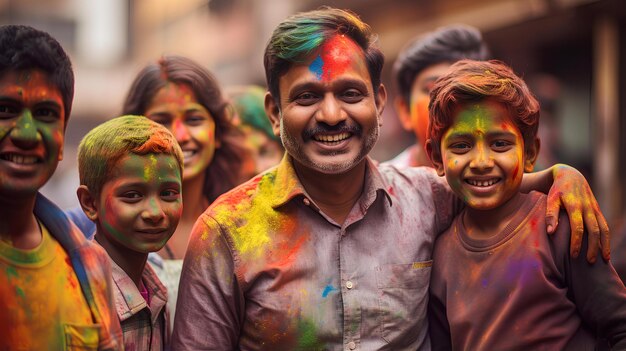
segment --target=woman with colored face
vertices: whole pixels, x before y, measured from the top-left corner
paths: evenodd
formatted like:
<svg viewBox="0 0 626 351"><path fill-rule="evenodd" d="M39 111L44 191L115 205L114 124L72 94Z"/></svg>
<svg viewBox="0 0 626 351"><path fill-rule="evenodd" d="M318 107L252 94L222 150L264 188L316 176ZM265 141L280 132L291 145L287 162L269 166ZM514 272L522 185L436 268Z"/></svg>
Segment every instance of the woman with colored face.
<svg viewBox="0 0 626 351"><path fill-rule="evenodd" d="M150 64L139 73L132 84L123 107L123 114L143 115L167 127L172 133L181 147L184 157L182 190L183 210L178 227L166 245L158 253L163 260L153 258L148 261L155 265L157 274L168 289L169 299L168 304L173 318L183 257L185 253L191 229L197 219L216 198L242 182L240 170L247 154L242 146L241 134L233 127L227 103L215 78L204 68L190 59L178 56L165 56L156 63Z"/></svg>

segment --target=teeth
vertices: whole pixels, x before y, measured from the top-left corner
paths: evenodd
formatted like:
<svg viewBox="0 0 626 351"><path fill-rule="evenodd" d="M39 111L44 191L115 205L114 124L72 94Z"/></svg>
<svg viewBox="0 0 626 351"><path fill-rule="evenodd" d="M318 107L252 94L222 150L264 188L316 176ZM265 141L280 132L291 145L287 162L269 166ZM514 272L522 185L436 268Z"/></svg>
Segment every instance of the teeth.
<svg viewBox="0 0 626 351"><path fill-rule="evenodd" d="M336 142L344 140L350 137L350 133L343 133L332 135L315 135L314 138L316 141L329 142Z"/></svg>
<svg viewBox="0 0 626 351"><path fill-rule="evenodd" d="M191 157L196 153L193 151L183 151L183 157L186 159Z"/></svg>
<svg viewBox="0 0 626 351"><path fill-rule="evenodd" d="M33 164L37 163L37 157L33 156L25 156L14 154L4 154L6 155L2 155L2 159L18 164Z"/></svg>
<svg viewBox="0 0 626 351"><path fill-rule="evenodd" d="M496 178L493 179L481 181L479 180L474 180L468 179L466 180L468 184L475 186L484 187L490 186L498 182L499 180Z"/></svg>

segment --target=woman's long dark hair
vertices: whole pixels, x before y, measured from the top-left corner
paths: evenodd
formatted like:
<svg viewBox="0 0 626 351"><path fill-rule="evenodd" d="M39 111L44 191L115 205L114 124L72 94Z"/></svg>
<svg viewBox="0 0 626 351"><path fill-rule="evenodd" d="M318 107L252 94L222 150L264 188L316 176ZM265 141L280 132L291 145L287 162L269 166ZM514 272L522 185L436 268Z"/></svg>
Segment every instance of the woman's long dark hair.
<svg viewBox="0 0 626 351"><path fill-rule="evenodd" d="M209 111L215 122L215 140L221 144L215 151L213 158L206 171L203 189L204 195L211 204L215 199L240 183L240 173L245 157L245 150L242 146L241 134L233 125L231 119L232 115L228 104L223 95L216 79L210 72L195 62L185 57L177 56L164 56L156 63L146 66L137 76L132 84L125 101L122 114L130 114L145 115L147 107L158 91L168 83L185 84L191 87L199 103Z"/></svg>

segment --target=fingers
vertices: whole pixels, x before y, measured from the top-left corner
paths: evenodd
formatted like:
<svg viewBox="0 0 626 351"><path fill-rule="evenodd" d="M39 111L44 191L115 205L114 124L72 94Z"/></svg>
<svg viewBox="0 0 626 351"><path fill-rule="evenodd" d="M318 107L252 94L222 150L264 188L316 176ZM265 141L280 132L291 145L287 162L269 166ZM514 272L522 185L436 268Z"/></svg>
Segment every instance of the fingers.
<svg viewBox="0 0 626 351"><path fill-rule="evenodd" d="M589 263L595 263L597 258L597 253L600 246L600 229L596 217L595 213L591 212L587 212L584 217L585 226L587 230L588 236L588 242L587 259Z"/></svg>
<svg viewBox="0 0 626 351"><path fill-rule="evenodd" d="M570 212L568 211L569 215L571 234L570 253L571 257L575 258L579 256L581 246L584 229L582 214L580 210L574 210ZM597 246L595 252L597 252Z"/></svg>
<svg viewBox="0 0 626 351"><path fill-rule="evenodd" d="M596 213L598 225L600 230L600 244L601 246L603 259L606 261L610 261L610 230L607 222L601 212Z"/></svg>
<svg viewBox="0 0 626 351"><path fill-rule="evenodd" d="M546 220L546 229L548 234L554 234L555 230L558 225L558 221L559 213L561 206L561 194L555 191L553 195L552 190L548 195L547 199Z"/></svg>

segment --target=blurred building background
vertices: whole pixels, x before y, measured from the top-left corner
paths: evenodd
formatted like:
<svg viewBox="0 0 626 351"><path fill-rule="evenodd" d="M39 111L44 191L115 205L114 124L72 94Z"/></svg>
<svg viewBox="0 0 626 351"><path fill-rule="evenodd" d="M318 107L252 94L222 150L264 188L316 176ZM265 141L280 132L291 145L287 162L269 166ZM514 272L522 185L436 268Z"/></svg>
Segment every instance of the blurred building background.
<svg viewBox="0 0 626 351"><path fill-rule="evenodd" d="M76 90L73 112L66 134L65 159L44 191L63 207L76 206L75 189L78 184L76 170L76 146L86 132L100 122L119 114L124 97L135 74L149 61L155 61L161 54L179 54L189 56L209 68L225 86L253 83L265 85L262 61L263 50L274 27L288 15L324 5L352 9L379 34L379 43L387 58L382 80L391 92L390 102L396 92L390 74L391 66L401 48L411 38L447 24L464 23L478 27L482 31L494 57L506 62L525 78L542 104L542 147L547 153L547 163L562 162L575 166L588 177L607 217L614 222L625 213L626 186L621 183L626 177L626 105L626 0L338 0L332 1L294 0L0 0L0 24L28 24L47 31L57 38L72 56L76 75ZM411 135L400 129L392 104L387 104L382 135L372 155L380 161L389 159L413 141Z"/></svg>

